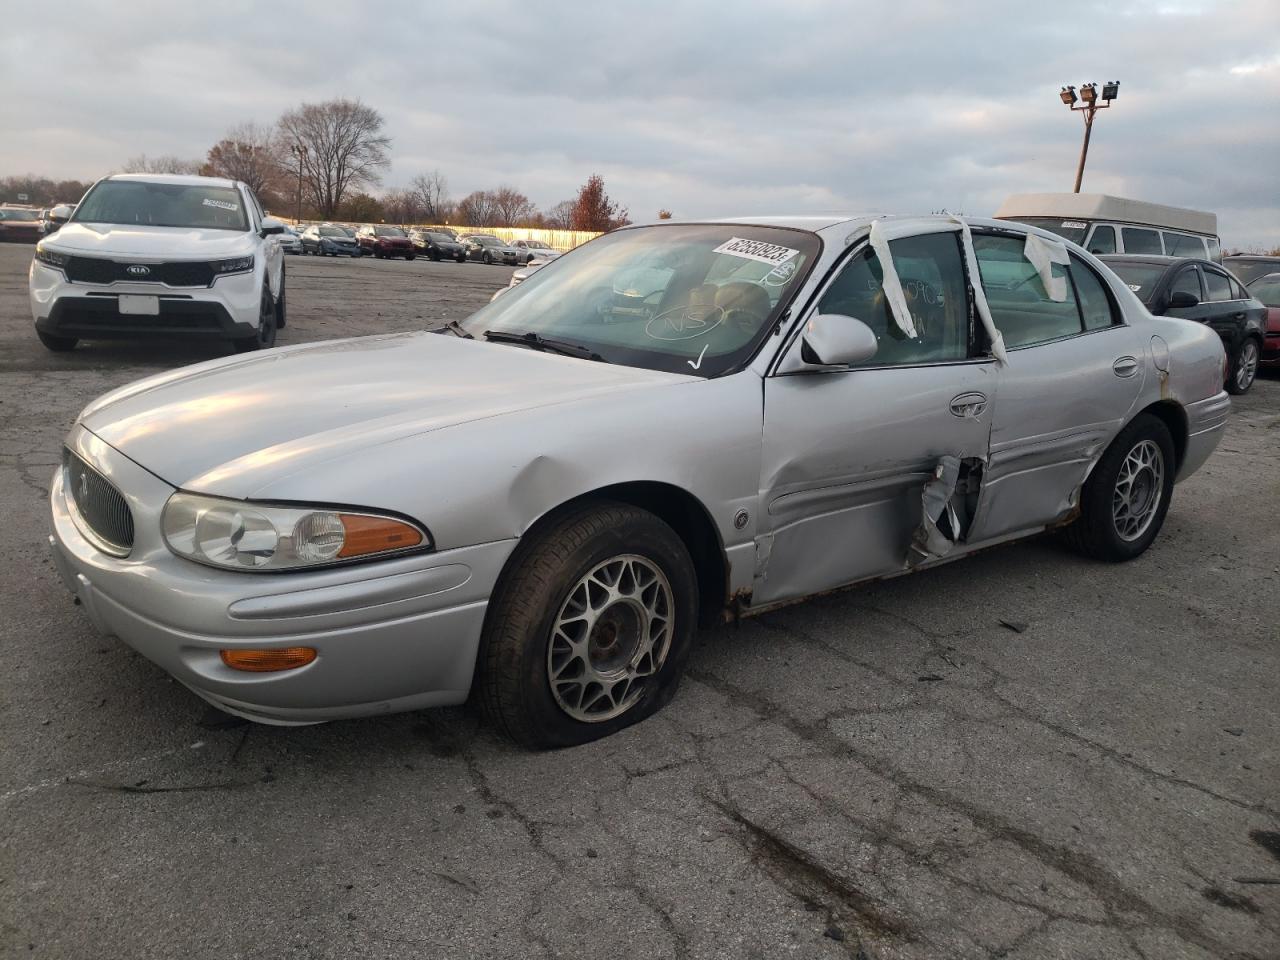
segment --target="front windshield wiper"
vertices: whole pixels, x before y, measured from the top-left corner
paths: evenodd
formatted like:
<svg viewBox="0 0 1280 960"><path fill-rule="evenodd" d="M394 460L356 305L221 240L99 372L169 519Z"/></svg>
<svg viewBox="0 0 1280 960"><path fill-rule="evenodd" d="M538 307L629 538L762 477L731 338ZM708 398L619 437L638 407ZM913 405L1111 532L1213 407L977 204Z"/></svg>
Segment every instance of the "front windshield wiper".
<svg viewBox="0 0 1280 960"><path fill-rule="evenodd" d="M449 320L442 326L434 329L433 332L440 333L449 332L460 338L469 339L474 339L474 335L465 330L459 322L455 320Z"/></svg>
<svg viewBox="0 0 1280 960"><path fill-rule="evenodd" d="M484 334L485 339L492 342L513 343L567 356L599 362L609 362L601 355L585 346L557 339L544 337L533 331L519 332L488 330Z"/></svg>

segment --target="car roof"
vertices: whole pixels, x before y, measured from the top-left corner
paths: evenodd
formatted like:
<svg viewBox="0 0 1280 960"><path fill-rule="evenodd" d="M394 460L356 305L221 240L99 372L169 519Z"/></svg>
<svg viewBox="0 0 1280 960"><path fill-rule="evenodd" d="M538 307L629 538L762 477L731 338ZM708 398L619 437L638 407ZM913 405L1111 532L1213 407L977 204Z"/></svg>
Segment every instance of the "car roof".
<svg viewBox="0 0 1280 960"><path fill-rule="evenodd" d="M1196 263L1204 265L1216 266L1218 265L1204 258L1188 257L1181 258L1162 255L1123 254L1108 254L1098 255L1098 259L1108 263L1144 264L1160 266L1170 266L1192 263Z"/></svg>
<svg viewBox="0 0 1280 960"><path fill-rule="evenodd" d="M1224 261L1235 260L1245 260L1257 262L1272 262L1280 264L1280 256L1253 254L1237 254L1223 257Z"/></svg>
<svg viewBox="0 0 1280 960"><path fill-rule="evenodd" d="M123 174L113 174L105 179L116 181L136 181L167 184L202 186L235 187L236 181L224 178L192 175L129 173Z"/></svg>
<svg viewBox="0 0 1280 960"><path fill-rule="evenodd" d="M1021 217L1073 218L1139 224L1178 231L1185 231L1208 236L1217 234L1217 217L1214 213L1103 194L1063 193L1010 194L996 211L996 218L1017 220Z"/></svg>

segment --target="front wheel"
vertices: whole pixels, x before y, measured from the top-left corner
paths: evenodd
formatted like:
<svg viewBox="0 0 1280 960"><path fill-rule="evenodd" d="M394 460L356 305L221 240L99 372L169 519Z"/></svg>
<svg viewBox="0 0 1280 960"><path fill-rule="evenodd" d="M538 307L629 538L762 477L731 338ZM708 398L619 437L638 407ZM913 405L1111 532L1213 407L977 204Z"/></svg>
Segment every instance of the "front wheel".
<svg viewBox="0 0 1280 960"><path fill-rule="evenodd" d="M250 352L271 347L275 344L277 328L277 308L276 303L270 292L269 284L264 280L260 304L260 313L257 334L233 340L234 349L238 352Z"/></svg>
<svg viewBox="0 0 1280 960"><path fill-rule="evenodd" d="M410 261L414 261L416 258L416 254L412 253L406 254L406 260Z"/></svg>
<svg viewBox="0 0 1280 960"><path fill-rule="evenodd" d="M567 747L601 738L652 715L673 697L691 647L697 612L696 573L685 545L672 528L651 513L629 505L604 501L569 513L521 546L491 598L482 641L476 686L481 706L488 718L509 737L531 748Z"/></svg>
<svg viewBox="0 0 1280 960"><path fill-rule="evenodd" d="M1257 341L1253 337L1248 337L1236 352L1235 360L1226 385L1228 392L1233 395L1242 395L1248 392L1255 380L1260 353Z"/></svg>
<svg viewBox="0 0 1280 960"><path fill-rule="evenodd" d="M1141 414L1124 428L1104 453L1081 491L1081 514L1065 532L1070 543L1082 553L1100 560L1125 561L1137 557L1147 549L1159 533L1170 504L1176 467L1174 446L1167 425L1152 414Z"/></svg>

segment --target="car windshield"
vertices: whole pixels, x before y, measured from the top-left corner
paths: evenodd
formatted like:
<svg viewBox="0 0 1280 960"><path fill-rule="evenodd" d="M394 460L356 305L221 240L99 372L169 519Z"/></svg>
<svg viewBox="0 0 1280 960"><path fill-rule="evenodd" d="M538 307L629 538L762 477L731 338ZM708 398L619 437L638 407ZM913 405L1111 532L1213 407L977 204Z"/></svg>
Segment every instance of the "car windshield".
<svg viewBox="0 0 1280 960"><path fill-rule="evenodd" d="M1145 302L1149 301L1151 292L1167 269L1166 265L1107 261L1107 266L1111 268L1141 300Z"/></svg>
<svg viewBox="0 0 1280 960"><path fill-rule="evenodd" d="M240 194L235 188L202 184L165 183L131 180L104 180L95 185L78 207L73 218L75 222L100 223L244 231L249 228Z"/></svg>
<svg viewBox="0 0 1280 960"><path fill-rule="evenodd" d="M1019 217L1017 221L1049 231L1077 244L1082 244L1089 225L1083 221L1065 220L1061 218L1035 217Z"/></svg>
<svg viewBox="0 0 1280 960"><path fill-rule="evenodd" d="M348 238L348 234L343 229L336 227L321 227L318 231L320 235L325 237Z"/></svg>
<svg viewBox="0 0 1280 960"><path fill-rule="evenodd" d="M536 336L589 349L611 363L714 377L747 361L770 330L821 249L817 235L805 231L737 225L681 225L620 229L590 242L548 264L462 323L463 329L477 337L498 333Z"/></svg>
<svg viewBox="0 0 1280 960"><path fill-rule="evenodd" d="M1248 293L1268 307L1275 308L1280 308L1280 273L1263 277L1254 281L1247 287Z"/></svg>
<svg viewBox="0 0 1280 960"><path fill-rule="evenodd" d="M1280 259L1268 261L1264 260L1249 260L1229 259L1224 263L1238 279L1247 284L1258 278L1271 273L1280 271Z"/></svg>
<svg viewBox="0 0 1280 960"><path fill-rule="evenodd" d="M382 237L405 237L404 231L397 227L383 226L375 227L375 235Z"/></svg>
<svg viewBox="0 0 1280 960"><path fill-rule="evenodd" d="M15 221L38 221L40 218L40 211L16 209L10 209L6 210L0 210L0 220Z"/></svg>
<svg viewBox="0 0 1280 960"><path fill-rule="evenodd" d="M482 235L471 238L483 246L499 246L503 243L495 237Z"/></svg>
<svg viewBox="0 0 1280 960"><path fill-rule="evenodd" d="M425 235L431 240L437 242L453 242L453 237L442 233L430 232Z"/></svg>

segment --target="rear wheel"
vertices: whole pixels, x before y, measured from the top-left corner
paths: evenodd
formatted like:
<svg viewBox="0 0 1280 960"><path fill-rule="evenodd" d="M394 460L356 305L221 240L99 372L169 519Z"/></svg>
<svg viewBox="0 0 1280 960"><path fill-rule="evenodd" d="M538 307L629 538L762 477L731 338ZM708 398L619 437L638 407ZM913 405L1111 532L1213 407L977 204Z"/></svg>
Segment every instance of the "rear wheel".
<svg viewBox="0 0 1280 960"><path fill-rule="evenodd" d="M482 260L486 265L490 265L493 263L493 259L491 255L487 251L483 255Z"/></svg>
<svg viewBox="0 0 1280 960"><path fill-rule="evenodd" d="M1255 380L1260 353L1258 342L1252 336L1244 340L1237 352L1226 386L1229 393L1235 395L1242 395L1248 392Z"/></svg>
<svg viewBox="0 0 1280 960"><path fill-rule="evenodd" d="M1100 459L1081 491L1081 515L1065 532L1070 543L1082 553L1101 560L1123 561L1135 558L1145 551L1159 533L1170 504L1176 466L1173 442L1167 426L1154 415L1141 414L1122 430Z"/></svg>
<svg viewBox="0 0 1280 960"><path fill-rule="evenodd" d="M410 253L406 255L406 260L413 261L417 258L415 253Z"/></svg>
<svg viewBox="0 0 1280 960"><path fill-rule="evenodd" d="M55 352L67 352L73 350L76 346L78 342L78 338L74 337L66 337L53 335L37 330L37 336L41 343L49 350Z"/></svg>
<svg viewBox="0 0 1280 960"><path fill-rule="evenodd" d="M596 503L571 512L522 545L492 597L484 629L476 685L481 707L491 721L511 738L532 748L564 747L592 741L644 719L665 705L675 694L691 645L696 617L696 573L683 542L666 523L646 511L620 503Z"/></svg>

